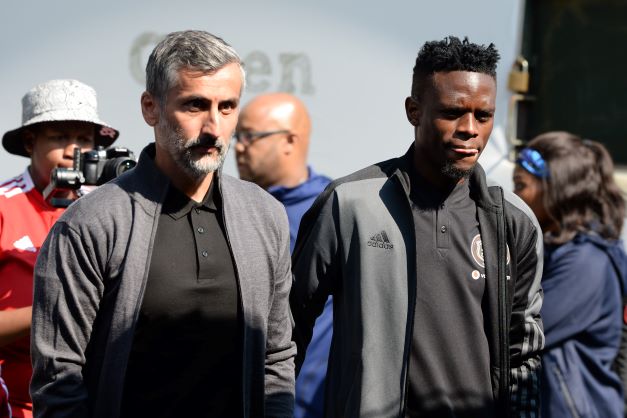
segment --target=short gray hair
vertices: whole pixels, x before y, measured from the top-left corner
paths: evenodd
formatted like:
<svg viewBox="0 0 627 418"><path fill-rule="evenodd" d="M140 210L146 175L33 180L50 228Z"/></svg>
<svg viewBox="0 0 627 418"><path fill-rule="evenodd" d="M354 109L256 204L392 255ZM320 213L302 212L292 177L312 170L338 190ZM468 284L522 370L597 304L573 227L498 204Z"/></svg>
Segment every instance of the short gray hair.
<svg viewBox="0 0 627 418"><path fill-rule="evenodd" d="M222 39L205 31L191 30L169 33L153 50L148 60L146 68L146 90L163 106L168 90L178 82L178 71L182 68L205 73L213 73L231 63L238 63L242 73L242 91L245 83L245 75L242 62L236 51Z"/></svg>

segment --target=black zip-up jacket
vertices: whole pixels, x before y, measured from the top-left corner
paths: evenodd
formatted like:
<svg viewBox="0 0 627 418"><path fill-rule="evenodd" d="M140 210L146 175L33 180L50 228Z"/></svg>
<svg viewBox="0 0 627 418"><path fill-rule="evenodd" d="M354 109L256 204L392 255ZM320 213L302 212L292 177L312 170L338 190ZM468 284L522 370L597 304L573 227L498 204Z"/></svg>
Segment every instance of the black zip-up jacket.
<svg viewBox="0 0 627 418"><path fill-rule="evenodd" d="M416 255L413 217L409 197L409 171L413 150L412 146L405 156L374 165L331 183L303 218L293 257L294 283L290 297L295 324L294 337L298 345L299 364L310 340L315 319L321 312L328 295L334 296L334 334L327 373L325 417L405 417L407 377L416 291L416 271L421 267ZM488 187L482 168L478 164L470 178L470 197L476 202L480 232L482 237L486 276L486 301L483 305L485 331L489 344L492 390L498 417L536 417L539 405L538 392L539 353L545 343L539 314L542 302L540 282L542 270L542 233L532 212L520 199L496 186ZM373 243L372 237L383 230L387 236Z"/></svg>

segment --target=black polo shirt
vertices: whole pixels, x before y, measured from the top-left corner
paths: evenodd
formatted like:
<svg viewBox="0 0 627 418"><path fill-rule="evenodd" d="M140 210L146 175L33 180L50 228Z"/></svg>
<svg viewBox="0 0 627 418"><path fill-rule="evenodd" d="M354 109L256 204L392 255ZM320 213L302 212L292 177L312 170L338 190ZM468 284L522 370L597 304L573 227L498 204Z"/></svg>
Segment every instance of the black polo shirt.
<svg viewBox="0 0 627 418"><path fill-rule="evenodd" d="M226 237L223 223L221 200L212 184L202 203L194 202L173 186L169 188L159 219L146 287L136 328L127 370L123 397L122 416L127 417L235 417L242 416L242 336L240 301L233 259Z"/></svg>
<svg viewBox="0 0 627 418"><path fill-rule="evenodd" d="M416 236L417 290L408 378L407 417L457 418L462 417L495 417L490 370L489 344L485 334L482 304L486 287L481 239L475 202L471 199L468 181L458 185L449 193L442 193L414 172L411 181L411 197Z"/></svg>

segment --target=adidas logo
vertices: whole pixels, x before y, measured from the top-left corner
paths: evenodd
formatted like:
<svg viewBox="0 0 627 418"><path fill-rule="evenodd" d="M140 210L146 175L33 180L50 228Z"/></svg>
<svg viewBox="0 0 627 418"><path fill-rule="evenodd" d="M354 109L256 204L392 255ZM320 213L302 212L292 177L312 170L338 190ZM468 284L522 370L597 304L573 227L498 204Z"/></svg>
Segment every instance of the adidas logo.
<svg viewBox="0 0 627 418"><path fill-rule="evenodd" d="M386 249L393 249L393 245L390 241L385 231L381 231L380 233L373 235L367 243L367 245L372 247Z"/></svg>

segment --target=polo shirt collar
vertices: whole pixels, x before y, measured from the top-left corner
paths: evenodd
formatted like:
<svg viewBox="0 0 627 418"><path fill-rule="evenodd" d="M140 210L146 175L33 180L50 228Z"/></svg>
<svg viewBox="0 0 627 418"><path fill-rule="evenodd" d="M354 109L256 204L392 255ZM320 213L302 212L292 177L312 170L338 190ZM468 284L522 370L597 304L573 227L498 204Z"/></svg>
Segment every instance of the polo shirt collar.
<svg viewBox="0 0 627 418"><path fill-rule="evenodd" d="M166 197L164 203L163 201L162 213L169 215L174 219L180 219L194 209L216 212L217 208L216 202L217 196L216 189L214 186L217 180L215 175L208 190L201 202L196 202L175 187L170 183Z"/></svg>

